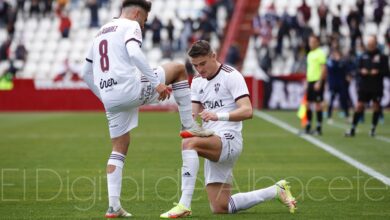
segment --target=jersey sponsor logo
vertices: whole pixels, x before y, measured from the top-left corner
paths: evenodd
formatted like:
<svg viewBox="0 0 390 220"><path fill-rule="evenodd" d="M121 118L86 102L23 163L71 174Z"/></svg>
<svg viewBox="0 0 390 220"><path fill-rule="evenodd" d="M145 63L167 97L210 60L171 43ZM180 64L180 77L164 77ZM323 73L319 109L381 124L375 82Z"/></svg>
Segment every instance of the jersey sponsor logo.
<svg viewBox="0 0 390 220"><path fill-rule="evenodd" d="M110 78L106 80L101 79L100 84L100 89L108 88L113 86L117 84L117 82L112 78Z"/></svg>
<svg viewBox="0 0 390 220"><path fill-rule="evenodd" d="M203 103L202 104L205 109L213 109L223 107L224 105L222 100L217 100L215 101L207 101Z"/></svg>

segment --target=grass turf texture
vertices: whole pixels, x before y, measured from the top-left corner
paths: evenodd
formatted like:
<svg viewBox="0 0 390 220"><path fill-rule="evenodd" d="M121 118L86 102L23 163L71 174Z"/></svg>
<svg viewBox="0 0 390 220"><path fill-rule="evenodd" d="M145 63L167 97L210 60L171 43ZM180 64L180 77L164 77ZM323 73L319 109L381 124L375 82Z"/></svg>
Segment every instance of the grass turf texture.
<svg viewBox="0 0 390 220"><path fill-rule="evenodd" d="M1 181L0 219L102 219L107 208L107 196L105 168L111 149L105 117L103 113L1 113L0 118L0 157ZM348 218L361 219L376 219L390 218L390 188L362 172L307 142L295 135L287 132L259 118L255 118L244 123L244 150L235 167L234 173L235 177L234 193L243 192L268 186L284 177L291 182L293 193L299 201L297 213L291 215L286 208L276 201L267 202L235 215L212 215L209 207L206 194L203 188L203 165L201 167L192 205L193 219L340 219ZM122 206L134 215L134 219L158 219L159 214L173 207L173 202L179 201L180 189L180 175L181 157L179 131L179 119L177 113L141 113L140 118L140 125L132 134L131 144L124 168L124 181L122 187ZM390 177L390 143L369 138L367 134L369 126L370 116L366 116L366 124L360 126L356 139L347 139L342 136L343 130L334 126L324 125L324 136L319 139L384 174ZM294 112L267 112L270 114L297 127L299 123ZM390 138L390 126L388 122L378 128L378 135ZM337 120L344 126L348 126L343 121Z"/></svg>

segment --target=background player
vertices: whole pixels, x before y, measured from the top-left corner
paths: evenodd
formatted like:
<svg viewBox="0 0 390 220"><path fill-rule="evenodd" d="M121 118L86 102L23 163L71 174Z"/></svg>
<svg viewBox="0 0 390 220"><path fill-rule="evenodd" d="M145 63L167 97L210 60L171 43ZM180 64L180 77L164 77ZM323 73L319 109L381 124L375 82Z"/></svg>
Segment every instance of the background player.
<svg viewBox="0 0 390 220"><path fill-rule="evenodd" d="M196 41L189 50L190 61L200 74L192 81L191 93L194 115L199 115L203 121L204 128L213 130L216 134L209 137L193 137L182 140L182 194L178 205L159 217L164 218L176 218L191 215L191 202L199 166L199 156L204 157L205 183L209 201L213 213L232 213L249 208L255 205L278 196L281 201L289 207L290 212L294 212L296 203L290 192L286 181L282 180L270 187L250 192L231 195L232 177L232 169L242 150L242 121L251 118L253 112L247 87L242 74L230 66L219 63L216 59L216 55L212 50L208 42L204 41Z"/></svg>
<svg viewBox="0 0 390 220"><path fill-rule="evenodd" d="M142 44L142 31L152 4L144 0L125 0L122 5L121 16L101 27L95 38L87 56L83 71L83 78L94 93L104 104L108 121L113 150L108 161L107 170L107 176L109 203L109 208L106 214L107 218L128 217L132 216L122 208L119 199L121 191L122 170L130 141L129 131L138 125L138 109L140 105L151 103L169 98L170 92L165 84L172 84L173 94L178 105L181 122L183 128L182 135L189 136L210 136L212 132L203 130L193 121L189 86L184 65L172 62L152 70L140 48Z"/></svg>

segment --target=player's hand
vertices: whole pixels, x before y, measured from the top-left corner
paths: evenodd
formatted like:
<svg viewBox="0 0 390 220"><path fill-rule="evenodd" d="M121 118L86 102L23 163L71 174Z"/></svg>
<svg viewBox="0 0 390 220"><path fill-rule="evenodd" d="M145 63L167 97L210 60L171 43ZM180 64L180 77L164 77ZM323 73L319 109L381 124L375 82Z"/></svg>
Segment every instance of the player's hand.
<svg viewBox="0 0 390 220"><path fill-rule="evenodd" d="M322 82L318 81L314 84L314 89L315 91L319 91L321 88L321 83Z"/></svg>
<svg viewBox="0 0 390 220"><path fill-rule="evenodd" d="M360 71L362 75L367 75L368 74L368 70L366 68L362 68L361 71Z"/></svg>
<svg viewBox="0 0 390 220"><path fill-rule="evenodd" d="M163 100L168 99L170 98L170 94L171 92L168 87L164 84L161 84L161 83L155 88L156 90L159 94L158 100L161 101L165 101Z"/></svg>
<svg viewBox="0 0 390 220"><path fill-rule="evenodd" d="M207 122L210 121L217 121L218 119L217 115L215 114L217 113L206 111L201 111L203 112L199 113L199 115L203 121Z"/></svg>

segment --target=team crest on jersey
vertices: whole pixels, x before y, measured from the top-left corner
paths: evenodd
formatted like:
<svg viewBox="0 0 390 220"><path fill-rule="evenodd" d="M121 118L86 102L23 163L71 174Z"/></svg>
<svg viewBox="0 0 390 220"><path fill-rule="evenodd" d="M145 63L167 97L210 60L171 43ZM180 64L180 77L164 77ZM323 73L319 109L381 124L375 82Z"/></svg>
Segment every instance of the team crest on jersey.
<svg viewBox="0 0 390 220"><path fill-rule="evenodd" d="M219 83L215 84L214 83L215 91L217 94L219 92L220 84Z"/></svg>
<svg viewBox="0 0 390 220"><path fill-rule="evenodd" d="M199 94L203 94L204 92L204 90L202 88L199 93Z"/></svg>

